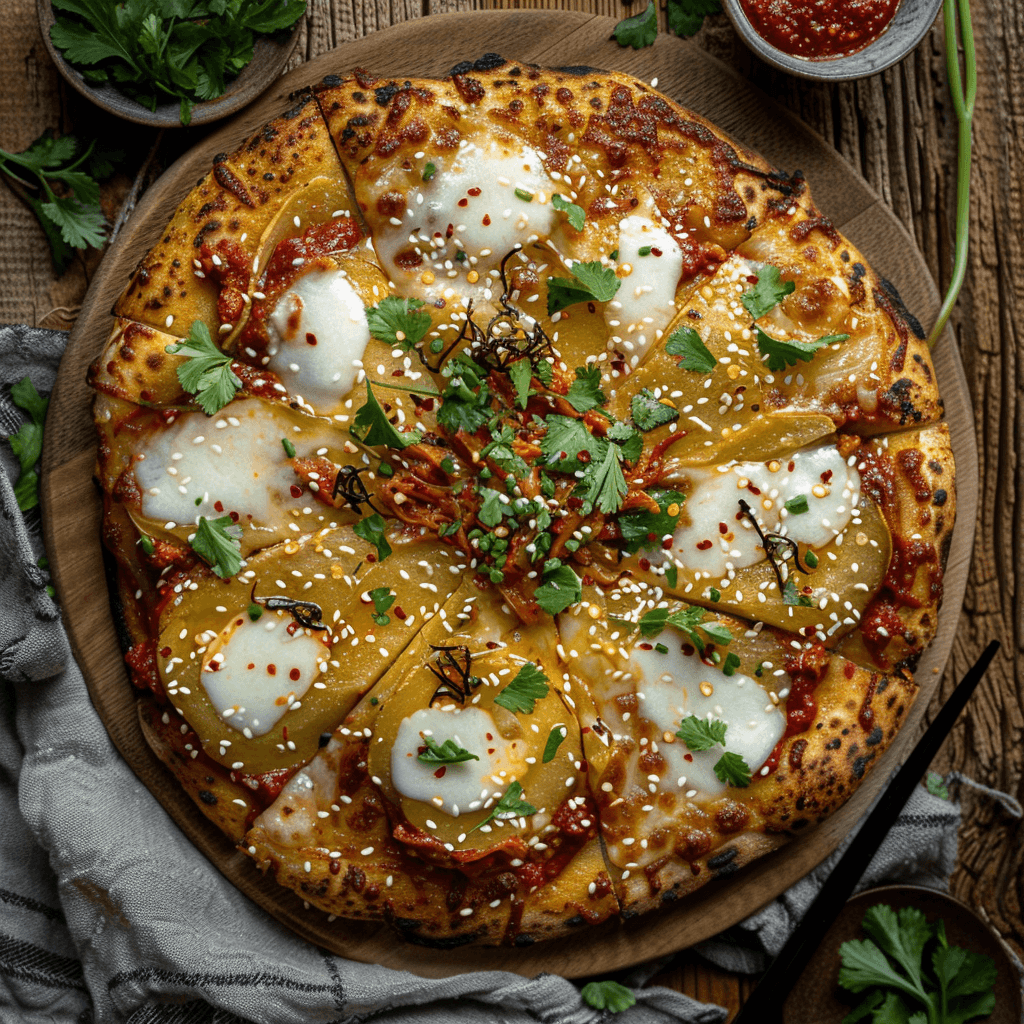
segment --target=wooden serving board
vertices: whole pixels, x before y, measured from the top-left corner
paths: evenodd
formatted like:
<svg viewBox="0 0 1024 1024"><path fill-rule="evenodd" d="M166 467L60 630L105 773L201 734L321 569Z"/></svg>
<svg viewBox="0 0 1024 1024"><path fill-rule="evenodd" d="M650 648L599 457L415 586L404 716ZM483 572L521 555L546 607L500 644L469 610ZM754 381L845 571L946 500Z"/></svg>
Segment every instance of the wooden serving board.
<svg viewBox="0 0 1024 1024"><path fill-rule="evenodd" d="M783 169L804 171L818 205L882 275L897 285L907 305L927 328L936 316L940 298L912 238L868 185L809 128L689 42L663 34L646 50L622 49L610 39L614 19L573 12L510 11L448 14L410 21L343 46L302 66L280 80L277 87L174 164L146 194L97 272L69 342L51 400L44 449L42 493L47 550L71 642L96 708L123 757L191 840L240 890L297 933L342 956L437 978L467 970L504 969L530 975L545 971L572 977L614 970L690 946L753 913L822 861L850 831L916 739L951 650L966 585L977 505L977 459L970 399L956 347L948 330L933 353L951 432L957 468L958 516L946 573L945 596L936 639L923 658L917 674L922 691L896 742L848 804L821 826L725 880L711 883L678 905L628 921L612 921L569 938L522 949L465 948L440 951L405 944L384 927L343 920L332 921L262 875L195 807L144 742L109 608L95 593L104 572L100 540L100 501L93 481L94 437L85 369L99 351L110 329L109 311L137 260L154 244L180 200L209 168L214 153L234 150L249 133L289 107L289 94L329 74L364 67L380 75L444 75L455 63L491 52L533 63L617 69L657 83L657 88L703 115Z"/></svg>

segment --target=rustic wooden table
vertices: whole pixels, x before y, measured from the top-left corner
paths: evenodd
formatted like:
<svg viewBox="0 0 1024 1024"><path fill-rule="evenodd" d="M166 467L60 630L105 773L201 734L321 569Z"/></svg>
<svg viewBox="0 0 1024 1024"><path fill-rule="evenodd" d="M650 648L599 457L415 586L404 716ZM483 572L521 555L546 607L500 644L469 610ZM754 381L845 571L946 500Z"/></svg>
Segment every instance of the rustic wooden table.
<svg viewBox="0 0 1024 1024"><path fill-rule="evenodd" d="M1024 247L1024 212L1020 184L1024 177L1024 151L1020 115L1024 98L1024 75L1016 45L1024 34L1019 5L995 0L973 0L979 74L971 212L971 254L966 283L952 320L975 404L980 466L980 509L972 571L958 636L942 689L946 695L992 637L1001 640L1004 649L932 768L942 773L955 768L988 785L1024 797L1024 676L1018 664L1024 653L1024 512L1024 467L1020 452L1024 414L1024 339L1013 310L1024 306L1024 275L1017 270ZM955 123L946 82L941 20L914 54L897 67L868 80L827 86L788 77L753 58L722 15L710 18L695 40L802 118L838 150L884 198L915 237L942 289L950 274L955 188ZM134 177L157 140L156 132L111 121L65 86L49 60L38 30L35 0L6 0L0 59L12 72L0 97L0 148L17 152L46 128L106 138L126 151L121 170L103 189L108 216L113 222ZM45 240L31 212L6 188L0 190L0 320L70 329L101 253L81 254L62 277L53 272ZM951 885L953 894L979 909L1018 955L1024 955L1024 827L991 802L964 790L959 864ZM484 8L561 8L621 17L631 12L615 0L311 0L290 67L354 38L423 15ZM737 1010L752 984L684 955L653 980ZM201 137L202 129L173 132L160 140L152 176Z"/></svg>

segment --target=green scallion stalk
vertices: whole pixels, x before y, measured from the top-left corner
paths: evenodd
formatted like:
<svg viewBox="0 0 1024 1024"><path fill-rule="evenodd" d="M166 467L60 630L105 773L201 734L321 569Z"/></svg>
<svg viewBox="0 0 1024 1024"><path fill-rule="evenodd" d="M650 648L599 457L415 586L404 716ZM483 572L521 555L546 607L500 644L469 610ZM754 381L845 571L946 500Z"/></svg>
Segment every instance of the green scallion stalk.
<svg viewBox="0 0 1024 1024"><path fill-rule="evenodd" d="M972 127L977 81L976 59L969 0L945 0L943 5L947 68L951 95L959 126L958 141L957 194L954 267L951 281L934 327L928 340L929 346L933 346L943 332L964 280L966 272L969 240L969 198L972 139ZM963 46L964 74L962 78L959 57L959 45Z"/></svg>

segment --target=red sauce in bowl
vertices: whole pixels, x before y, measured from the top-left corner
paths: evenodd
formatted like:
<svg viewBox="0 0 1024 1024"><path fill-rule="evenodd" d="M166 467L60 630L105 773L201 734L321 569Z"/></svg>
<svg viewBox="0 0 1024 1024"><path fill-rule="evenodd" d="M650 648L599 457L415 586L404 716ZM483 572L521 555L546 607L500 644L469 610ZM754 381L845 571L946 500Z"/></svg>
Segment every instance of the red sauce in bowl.
<svg viewBox="0 0 1024 1024"><path fill-rule="evenodd" d="M812 60L825 60L849 55L859 51L879 37L887 28L896 13L900 0L739 0L753 29L771 45L788 54Z"/></svg>

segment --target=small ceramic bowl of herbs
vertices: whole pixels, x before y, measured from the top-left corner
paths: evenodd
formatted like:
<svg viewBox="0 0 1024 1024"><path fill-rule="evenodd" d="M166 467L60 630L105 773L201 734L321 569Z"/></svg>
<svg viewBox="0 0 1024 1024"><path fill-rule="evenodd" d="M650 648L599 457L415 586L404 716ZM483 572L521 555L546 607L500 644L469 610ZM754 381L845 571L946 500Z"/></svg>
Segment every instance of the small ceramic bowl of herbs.
<svg viewBox="0 0 1024 1024"><path fill-rule="evenodd" d="M237 111L261 94L281 73L292 53L307 0L36 0L44 41L59 71L72 87L108 112L137 123L161 127L205 124Z"/></svg>
<svg viewBox="0 0 1024 1024"><path fill-rule="evenodd" d="M1021 1019L1021 978L995 933L971 908L942 892L914 886L894 885L869 890L850 899L784 1003L783 1024L890 1024L907 1021L917 1024L1017 1024Z"/></svg>

